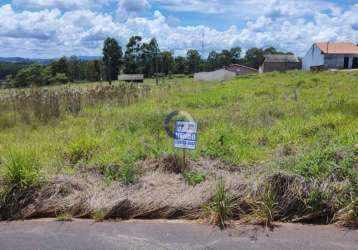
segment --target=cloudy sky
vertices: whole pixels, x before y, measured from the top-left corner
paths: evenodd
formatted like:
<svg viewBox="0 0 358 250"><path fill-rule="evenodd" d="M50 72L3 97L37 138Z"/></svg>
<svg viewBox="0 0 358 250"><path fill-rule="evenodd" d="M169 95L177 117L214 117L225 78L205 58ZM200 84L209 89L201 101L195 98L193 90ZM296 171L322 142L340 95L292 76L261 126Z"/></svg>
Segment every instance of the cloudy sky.
<svg viewBox="0 0 358 250"><path fill-rule="evenodd" d="M100 55L103 41L108 36L115 37L123 47L131 35L142 35L146 40L156 36L161 49L170 50L178 54L183 54L187 49L194 48L201 50L203 39L206 54L210 51L239 46L245 49L252 47L264 47L273 46L282 50L294 52L301 56L305 54L311 44L316 41L351 41L358 44L358 0L0 0L0 56L16 56L36 58L46 58L75 55Z"/></svg>

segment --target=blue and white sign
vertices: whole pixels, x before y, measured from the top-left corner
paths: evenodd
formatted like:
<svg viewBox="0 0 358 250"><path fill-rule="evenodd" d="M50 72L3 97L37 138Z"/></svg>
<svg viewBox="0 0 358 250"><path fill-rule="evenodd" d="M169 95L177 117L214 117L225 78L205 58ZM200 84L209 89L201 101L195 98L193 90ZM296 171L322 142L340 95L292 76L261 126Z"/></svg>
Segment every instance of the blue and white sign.
<svg viewBox="0 0 358 250"><path fill-rule="evenodd" d="M193 122L183 121L176 121L174 135L174 147L177 148L194 150L196 149L197 139L197 123Z"/></svg>

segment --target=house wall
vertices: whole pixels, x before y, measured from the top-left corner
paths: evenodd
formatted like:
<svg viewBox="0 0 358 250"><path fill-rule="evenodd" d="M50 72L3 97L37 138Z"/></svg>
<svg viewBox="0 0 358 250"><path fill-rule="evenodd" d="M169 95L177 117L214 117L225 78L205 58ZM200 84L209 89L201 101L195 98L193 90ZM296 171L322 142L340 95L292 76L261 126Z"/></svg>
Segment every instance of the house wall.
<svg viewBox="0 0 358 250"><path fill-rule="evenodd" d="M303 70L309 71L310 69L311 71L311 67L315 67L324 65L324 63L325 59L324 54L322 54L320 49L314 44L307 53L305 57L303 59Z"/></svg>
<svg viewBox="0 0 358 250"><path fill-rule="evenodd" d="M358 57L358 55L344 54L340 55L325 55L325 64L326 68L335 69L343 69L344 67L344 58L347 57L349 58L348 68L352 68L353 60L354 57Z"/></svg>
<svg viewBox="0 0 358 250"><path fill-rule="evenodd" d="M286 71L290 70L301 69L302 68L302 64L299 62L264 62L262 70L263 72L282 71Z"/></svg>

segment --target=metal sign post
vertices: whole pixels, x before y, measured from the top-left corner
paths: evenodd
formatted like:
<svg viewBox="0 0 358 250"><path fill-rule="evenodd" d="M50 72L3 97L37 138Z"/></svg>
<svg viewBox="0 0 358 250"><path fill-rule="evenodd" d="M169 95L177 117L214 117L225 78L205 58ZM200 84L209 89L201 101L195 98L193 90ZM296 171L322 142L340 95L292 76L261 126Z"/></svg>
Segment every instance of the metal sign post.
<svg viewBox="0 0 358 250"><path fill-rule="evenodd" d="M183 149L183 162L185 167L186 165L186 150L194 150L196 149L197 141L197 130L198 128L197 123L189 121L176 121L174 135L174 147L177 148Z"/></svg>

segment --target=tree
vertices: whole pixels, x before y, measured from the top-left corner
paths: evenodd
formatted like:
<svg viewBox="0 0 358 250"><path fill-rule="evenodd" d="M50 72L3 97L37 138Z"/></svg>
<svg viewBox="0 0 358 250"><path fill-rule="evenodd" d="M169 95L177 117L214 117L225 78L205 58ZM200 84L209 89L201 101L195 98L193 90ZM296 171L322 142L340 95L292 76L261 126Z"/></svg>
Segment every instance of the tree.
<svg viewBox="0 0 358 250"><path fill-rule="evenodd" d="M65 84L69 82L69 80L67 76L65 74L61 73L57 73L56 75L50 78L49 79L49 84Z"/></svg>
<svg viewBox="0 0 358 250"><path fill-rule="evenodd" d="M159 47L156 39L154 38L148 43L143 43L141 47L141 52L138 54L141 54L141 62L137 61L138 68L142 68L143 69L142 73L149 77L153 76L156 72L157 73L161 71L161 55Z"/></svg>
<svg viewBox="0 0 358 250"><path fill-rule="evenodd" d="M167 51L165 51L161 53L162 63L162 72L166 75L171 74L173 72L174 68L174 61L172 53Z"/></svg>
<svg viewBox="0 0 358 250"><path fill-rule="evenodd" d="M253 68L259 69L260 65L263 63L265 58L264 57L265 53L262 49L254 48L250 48L246 53L244 60L245 64Z"/></svg>
<svg viewBox="0 0 358 250"><path fill-rule="evenodd" d="M206 68L210 71L212 71L218 69L218 58L219 54L217 52L213 51L211 51L208 56L207 61L207 65L208 67Z"/></svg>
<svg viewBox="0 0 358 250"><path fill-rule="evenodd" d="M69 74L68 76L71 82L73 82L83 80L81 76L82 76L81 71L82 62L75 56L71 56L68 61L68 68Z"/></svg>
<svg viewBox="0 0 358 250"><path fill-rule="evenodd" d="M66 57L62 57L57 61L53 62L51 66L52 71L52 75L54 75L54 76L58 73L60 73L65 74L68 78L69 76L69 70L68 61Z"/></svg>
<svg viewBox="0 0 358 250"><path fill-rule="evenodd" d="M233 47L235 48L231 48L230 51L231 59L231 63L236 64L234 63L238 63L240 62L241 52L241 48L239 47Z"/></svg>
<svg viewBox="0 0 358 250"><path fill-rule="evenodd" d="M182 56L179 56L174 59L174 70L175 74L186 74L187 72L187 67L186 58Z"/></svg>
<svg viewBox="0 0 358 250"><path fill-rule="evenodd" d="M34 64L20 70L15 77L12 82L12 85L15 87L39 86L42 86L47 85L50 83L50 79L52 76L51 72L50 67L46 67L36 64Z"/></svg>
<svg viewBox="0 0 358 250"><path fill-rule="evenodd" d="M101 78L101 69L100 62L97 60L93 60L95 61L91 61L87 62L87 68L86 75L86 79L90 81L99 81Z"/></svg>
<svg viewBox="0 0 358 250"><path fill-rule="evenodd" d="M192 50L194 49L187 51L187 56L188 70L190 74L192 74L198 72L199 68L199 66L201 59L199 52L196 50Z"/></svg>
<svg viewBox="0 0 358 250"><path fill-rule="evenodd" d="M103 60L105 67L105 72L107 81L108 80L110 86L113 79L114 80L118 79L119 69L120 65L120 61L123 55L122 48L119 46L117 41L113 38L108 38L104 41L103 54Z"/></svg>
<svg viewBox="0 0 358 250"><path fill-rule="evenodd" d="M129 40L127 45L126 46L125 59L125 63L124 72L128 74L134 74L143 73L143 65L140 65L141 61L142 53L142 47L141 40L142 42L142 37L138 36L132 36Z"/></svg>

